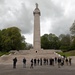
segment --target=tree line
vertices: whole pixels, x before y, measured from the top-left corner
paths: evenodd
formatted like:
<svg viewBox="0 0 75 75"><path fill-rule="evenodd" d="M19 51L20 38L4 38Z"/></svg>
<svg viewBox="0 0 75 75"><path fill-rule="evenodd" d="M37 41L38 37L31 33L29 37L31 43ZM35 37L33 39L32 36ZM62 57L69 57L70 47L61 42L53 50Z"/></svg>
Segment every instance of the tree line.
<svg viewBox="0 0 75 75"><path fill-rule="evenodd" d="M14 50L26 50L32 48L32 45L27 43L25 40L27 39L22 35L21 34L21 30L19 28L15 27L11 27L9 28L0 30L0 51L9 52L7 51ZM43 34L45 35L41 36L41 48L46 49L61 49L63 51L75 50L75 20L74 22L70 28L70 32L72 33L68 34L61 34L58 36L56 36L56 35L52 33L48 34Z"/></svg>
<svg viewBox="0 0 75 75"><path fill-rule="evenodd" d="M44 49L61 49L62 51L66 51L75 50L75 21L70 28L70 32L72 33L68 34L59 34L61 35L57 36L56 35L51 33L49 34L45 34L42 36L41 37L41 47Z"/></svg>

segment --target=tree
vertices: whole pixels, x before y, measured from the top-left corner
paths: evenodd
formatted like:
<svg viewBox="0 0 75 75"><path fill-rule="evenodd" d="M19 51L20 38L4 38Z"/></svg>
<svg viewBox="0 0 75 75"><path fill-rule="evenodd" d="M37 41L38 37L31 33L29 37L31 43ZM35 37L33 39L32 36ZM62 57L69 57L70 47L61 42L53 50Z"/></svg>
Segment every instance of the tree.
<svg viewBox="0 0 75 75"><path fill-rule="evenodd" d="M44 34L41 38L41 47L45 49L59 49L60 46L60 42L58 37L54 34L50 33L51 34Z"/></svg>
<svg viewBox="0 0 75 75"><path fill-rule="evenodd" d="M2 38L1 29L0 32L0 51L2 51Z"/></svg>
<svg viewBox="0 0 75 75"><path fill-rule="evenodd" d="M48 34L44 34L41 38L41 48L45 49L49 49L50 44L49 46Z"/></svg>
<svg viewBox="0 0 75 75"><path fill-rule="evenodd" d="M75 20L74 22L70 28L70 30L71 34L75 36Z"/></svg>
<svg viewBox="0 0 75 75"><path fill-rule="evenodd" d="M70 35L69 34L63 35L65 34L61 34L59 37L61 44L60 49L64 50L65 51L66 51L70 49L70 42L71 44Z"/></svg>
<svg viewBox="0 0 75 75"><path fill-rule="evenodd" d="M0 42L2 50L2 51L6 51L15 50L25 49L26 46L25 39L22 35L21 37L21 31L20 33L21 30L19 28L15 27L9 27L11 28L4 29L2 30L0 35L1 37L1 44Z"/></svg>
<svg viewBox="0 0 75 75"><path fill-rule="evenodd" d="M74 22L70 28L71 36L71 49L74 50L75 50L75 20Z"/></svg>
<svg viewBox="0 0 75 75"><path fill-rule="evenodd" d="M50 44L50 48L55 49L59 49L60 46L60 42L58 37L54 34L50 33L49 35L49 39L48 37Z"/></svg>
<svg viewBox="0 0 75 75"><path fill-rule="evenodd" d="M71 50L75 50L75 39L74 37L71 43Z"/></svg>
<svg viewBox="0 0 75 75"><path fill-rule="evenodd" d="M33 48L32 44L27 43L26 46L26 50L29 50Z"/></svg>

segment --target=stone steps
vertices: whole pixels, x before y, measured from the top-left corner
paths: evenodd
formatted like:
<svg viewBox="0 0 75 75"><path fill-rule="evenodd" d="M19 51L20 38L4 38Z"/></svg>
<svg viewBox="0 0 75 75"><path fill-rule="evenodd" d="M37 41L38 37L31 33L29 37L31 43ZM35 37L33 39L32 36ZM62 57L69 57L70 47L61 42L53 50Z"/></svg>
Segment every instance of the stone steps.
<svg viewBox="0 0 75 75"><path fill-rule="evenodd" d="M37 53L34 51L28 51L30 50L26 51L23 50L18 52L17 53L8 55L3 55L5 56L0 57L0 64L12 64L13 58L17 57L18 63L18 64L22 64L22 59L25 57L27 60L28 65L29 64L31 59L34 58L32 59L37 58L35 59L42 58L49 58L47 59L54 57L52 58L57 57L59 56L54 53L56 52L52 50L50 51L51 50L44 51L46 50L40 51L37 52Z"/></svg>

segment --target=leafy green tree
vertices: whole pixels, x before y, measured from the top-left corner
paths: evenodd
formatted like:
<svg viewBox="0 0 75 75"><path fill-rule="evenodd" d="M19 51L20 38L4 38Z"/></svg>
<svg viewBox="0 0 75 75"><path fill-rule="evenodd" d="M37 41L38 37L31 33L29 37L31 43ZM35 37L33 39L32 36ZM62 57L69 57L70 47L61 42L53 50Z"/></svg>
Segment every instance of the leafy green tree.
<svg viewBox="0 0 75 75"><path fill-rule="evenodd" d="M60 45L60 42L58 37L54 34L50 33L49 36L50 48L55 49L59 49Z"/></svg>
<svg viewBox="0 0 75 75"><path fill-rule="evenodd" d="M70 35L68 34L66 35L62 34L59 36L61 44L60 49L63 49L61 50L66 51L70 49L70 45L71 41L70 39Z"/></svg>
<svg viewBox="0 0 75 75"><path fill-rule="evenodd" d="M2 51L6 51L15 50L25 49L26 46L25 39L21 34L21 30L19 28L15 27L9 27L11 28L4 29L1 31L1 35L0 36L1 36L0 40L1 38L1 43L0 43L2 50Z"/></svg>
<svg viewBox="0 0 75 75"><path fill-rule="evenodd" d="M26 50L29 50L33 48L32 44L27 43L26 46Z"/></svg>
<svg viewBox="0 0 75 75"><path fill-rule="evenodd" d="M71 50L75 50L75 20L74 22L70 28L71 36Z"/></svg>
<svg viewBox="0 0 75 75"><path fill-rule="evenodd" d="M45 49L49 49L50 44L49 46L48 34L44 34L41 38L41 48Z"/></svg>
<svg viewBox="0 0 75 75"><path fill-rule="evenodd" d="M75 20L74 22L70 28L70 30L71 34L75 36Z"/></svg>
<svg viewBox="0 0 75 75"><path fill-rule="evenodd" d="M71 50L75 50L75 38L73 38L71 45Z"/></svg>
<svg viewBox="0 0 75 75"><path fill-rule="evenodd" d="M0 51L2 51L2 38L1 29L0 32Z"/></svg>
<svg viewBox="0 0 75 75"><path fill-rule="evenodd" d="M60 45L60 43L59 39L56 35L51 33L52 34L44 34L41 38L41 47L45 49L59 49Z"/></svg>

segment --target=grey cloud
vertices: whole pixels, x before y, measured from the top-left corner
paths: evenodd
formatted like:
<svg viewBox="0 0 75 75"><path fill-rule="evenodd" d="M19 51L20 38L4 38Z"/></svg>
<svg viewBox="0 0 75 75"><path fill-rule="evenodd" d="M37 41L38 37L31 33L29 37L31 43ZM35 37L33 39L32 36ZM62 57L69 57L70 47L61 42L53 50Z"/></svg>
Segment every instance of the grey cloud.
<svg viewBox="0 0 75 75"><path fill-rule="evenodd" d="M43 11L44 12L42 12L44 16L45 14L45 17L55 18L56 17L61 17L63 14L63 9L60 9L62 8L56 5L51 1L48 2L45 2L42 7ZM43 9L43 7L44 7L44 8ZM60 13L60 11L61 11L61 12Z"/></svg>
<svg viewBox="0 0 75 75"><path fill-rule="evenodd" d="M5 3L5 0L0 0L0 4L1 4Z"/></svg>
<svg viewBox="0 0 75 75"><path fill-rule="evenodd" d="M42 19L48 17L54 18L55 17L61 17L63 14L63 8L62 10L61 6L55 5L53 1L51 0L40 0L34 1L36 0L32 0L30 1L31 5L34 5L36 3L40 4L39 5L40 11L41 11L41 15ZM34 4L32 4L32 3L33 3Z"/></svg>
<svg viewBox="0 0 75 75"><path fill-rule="evenodd" d="M64 18L58 19L59 20L54 22L53 20L52 25L52 31L49 30L49 32L51 32L57 35L63 34L67 34L70 33L70 28L72 24L74 19L70 18L62 17Z"/></svg>
<svg viewBox="0 0 75 75"><path fill-rule="evenodd" d="M33 24L32 24L34 20L33 19L33 11L35 8L35 3L38 3L39 4L39 8L41 12L41 21L44 22L42 21L46 19L44 18L50 18L52 22L52 26L51 24L52 30L51 28L47 31L54 33L58 35L61 33L69 33L69 26L70 28L72 21L73 23L74 17L75 16L73 12L73 14L70 14L70 15L67 19L66 14L64 17L64 10L61 6L54 3L54 0L36 0L38 1L34 0L23 0L21 1L22 5L21 3L21 7L18 11L18 9L14 9L14 10L9 7L10 8L7 8L4 2L4 0L0 0L0 5L1 3L0 8L0 25L3 27L0 27L0 29L3 28L9 27L11 26L15 26L19 27L22 31L23 34L27 34L32 33L33 29ZM30 4L29 7L26 6L26 4L27 6L26 1ZM4 15L7 14L7 15L5 18ZM5 0L8 1L10 0ZM16 0L15 1L16 3Z"/></svg>
<svg viewBox="0 0 75 75"><path fill-rule="evenodd" d="M13 10L9 8L9 10L7 12L7 17L5 18L4 16L4 19L3 16L5 15L1 16L3 19L2 19L1 23L0 21L0 26L1 24L3 28L11 27L14 26L19 27L22 31L23 34L32 33L32 29L31 18L30 17L32 16L29 15L29 11L26 7L24 3L22 3L22 6L20 10L15 9L15 11L13 11ZM5 10L5 9L4 8L4 10ZM9 12L11 13L8 13ZM12 15L13 15L13 16L12 17Z"/></svg>
<svg viewBox="0 0 75 75"><path fill-rule="evenodd" d="M6 6L4 5L3 4L4 8L3 6L4 10L3 12L2 11L1 17L3 13L3 15L7 12L7 14L9 10L13 15L14 19L15 20L13 20L11 15L9 14L7 15L11 17L8 18L7 16L7 18L11 20L7 21L5 18L5 23L4 21L3 23L4 19L1 24L0 22L1 25L3 25L3 27L17 26L18 27L21 29L23 34L26 33L24 34L29 33L31 33L33 28L33 26L31 22L32 21L33 23L33 13L32 13L35 7L35 5L36 1L39 5L39 7L41 11L41 21L45 18L49 18L47 17L51 18L60 17L62 16L62 11L63 13L62 9L55 5L54 4L51 0L46 0L48 1L44 0L43 1L39 0L35 1L36 0L32 0L28 1L30 2L30 8L26 8L25 3L24 5L25 1L24 2L23 4L22 2L22 6L20 10L15 9L15 10L14 12L11 8L10 10L10 6L8 9L4 7Z"/></svg>
<svg viewBox="0 0 75 75"><path fill-rule="evenodd" d="M41 18L42 20L41 21L46 18L50 18L52 20L52 24L49 30L48 29L49 33L51 32L56 34L59 35L63 33L63 34L70 33L70 31L69 30L75 18L74 19L75 13L74 15L75 11L73 11L74 12L70 11L71 12L73 13L69 13L69 12L69 10L65 16L65 12L64 14L65 10L59 3L58 5L53 2L55 1L51 0L42 0L44 1L40 0L37 0L38 5L39 3L39 7L41 11ZM72 10L75 10L74 6L73 8L72 6L70 7L74 9ZM35 2L37 1L31 0L34 2ZM70 15L67 16L68 13ZM74 2L73 0L72 4ZM70 1L71 0L69 0L69 1ZM67 2L68 4L68 1ZM64 2L63 1L63 3L64 3ZM69 9L70 9L70 8L69 7ZM67 10L67 9L66 8L66 10ZM51 30L51 28L52 28L52 29Z"/></svg>
<svg viewBox="0 0 75 75"><path fill-rule="evenodd" d="M74 12L75 13L74 9L75 11L75 7L71 5L70 4L70 8L68 8L73 10L69 10L67 11L67 9L63 10L63 12L68 11L67 12L66 15L64 12L61 17L58 17L58 16L54 18L52 18L52 22L53 20L51 27L52 25L52 29L48 31L54 33L58 35L63 34L61 33L65 34L70 33L70 26L71 28L73 21L74 23L75 16ZM61 10L60 12L62 12ZM61 9L62 9L62 8L61 7Z"/></svg>
<svg viewBox="0 0 75 75"><path fill-rule="evenodd" d="M2 17L7 11L6 5L5 4L5 0L0 0L0 17Z"/></svg>
<svg viewBox="0 0 75 75"><path fill-rule="evenodd" d="M20 9L21 13L19 18L17 14L17 16L15 15L17 18L17 22L19 26L22 30L23 33L28 33L32 32L32 27L31 20L31 16L29 15L29 11L22 2L22 7L21 11Z"/></svg>

